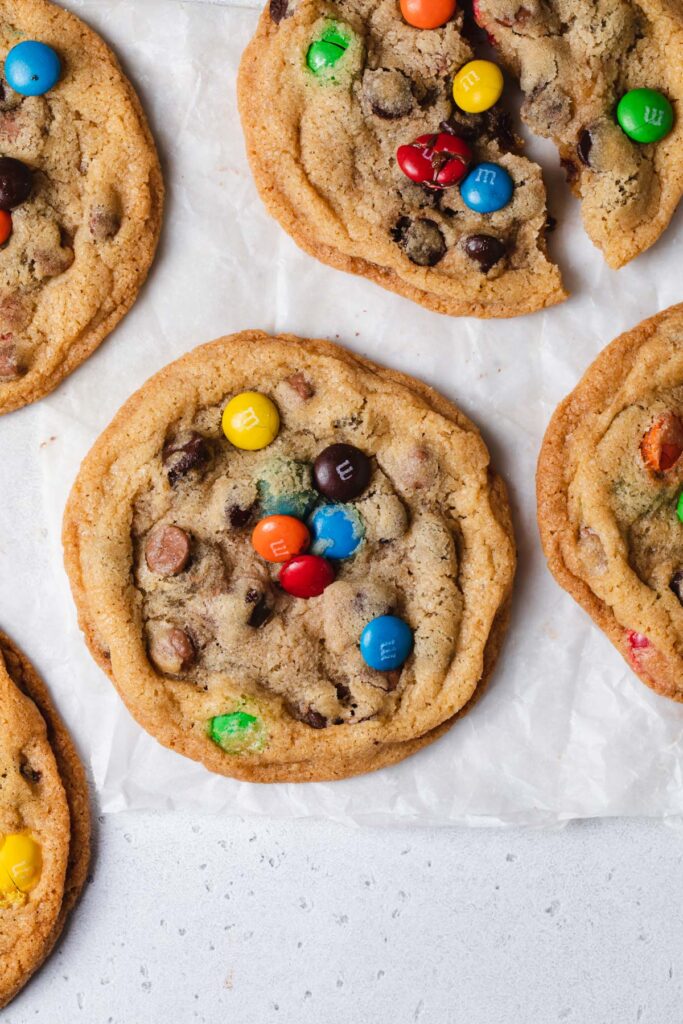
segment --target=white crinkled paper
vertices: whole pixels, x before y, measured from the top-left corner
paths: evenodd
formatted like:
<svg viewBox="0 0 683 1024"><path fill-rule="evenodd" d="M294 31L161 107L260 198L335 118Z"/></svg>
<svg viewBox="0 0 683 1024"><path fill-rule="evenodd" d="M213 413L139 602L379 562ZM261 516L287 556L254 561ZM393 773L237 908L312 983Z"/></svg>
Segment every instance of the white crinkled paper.
<svg viewBox="0 0 683 1024"><path fill-rule="evenodd" d="M364 280L327 268L302 253L265 212L249 173L236 110L235 83L239 57L257 22L255 8L164 0L72 0L68 5L110 41L141 95L162 154L169 194L159 257L134 309L97 353L45 401L0 419L2 494L0 501L0 624L20 642L45 676L91 767L104 812L128 808L193 808L237 814L322 815L354 823L552 824L574 817L605 815L678 816L683 810L683 707L657 696L639 682L605 638L546 571L535 524L534 469L541 438L551 411L602 347L618 333L681 298L682 218L680 214L659 244L620 272L609 271L580 228L577 204L568 194L552 147L533 142L530 151L544 163L552 211L560 223L551 243L574 297L548 312L504 322L441 318ZM511 490L520 560L511 630L486 697L442 741L393 768L338 784L251 785L213 776L198 765L164 749L136 725L85 649L61 563L60 532L62 508L82 457L125 399L155 371L201 342L249 326L341 341L356 351L436 385L478 423Z"/></svg>

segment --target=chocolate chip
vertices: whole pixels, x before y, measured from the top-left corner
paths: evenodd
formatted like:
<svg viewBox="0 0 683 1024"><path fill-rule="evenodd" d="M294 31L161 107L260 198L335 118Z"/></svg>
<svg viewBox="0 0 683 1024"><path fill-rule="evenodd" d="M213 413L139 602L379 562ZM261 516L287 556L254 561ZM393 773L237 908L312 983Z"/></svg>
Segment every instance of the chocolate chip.
<svg viewBox="0 0 683 1024"><path fill-rule="evenodd" d="M365 70L362 87L365 100L374 114L383 119L395 119L405 116L410 113L414 106L414 100L411 81L402 71L395 69L378 68L373 70Z"/></svg>
<svg viewBox="0 0 683 1024"><path fill-rule="evenodd" d="M191 431L165 443L162 452L162 459L167 472L168 479L171 486L175 487L179 480L192 470L205 468L211 458L211 451L206 439L196 432Z"/></svg>
<svg viewBox="0 0 683 1024"><path fill-rule="evenodd" d="M187 566L190 555L190 539L187 533L177 526L160 524L154 528L148 535L145 546L145 557L148 568L153 572L162 576L175 576L182 572Z"/></svg>
<svg viewBox="0 0 683 1024"><path fill-rule="evenodd" d="M337 699L341 702L346 702L350 700L352 695L351 691L347 685L340 683L336 683L335 687Z"/></svg>
<svg viewBox="0 0 683 1024"><path fill-rule="evenodd" d="M289 710L293 717L298 720L314 729L323 729L328 726L328 722L327 718L311 706L301 707L290 705Z"/></svg>
<svg viewBox="0 0 683 1024"><path fill-rule="evenodd" d="M118 211L112 207L106 206L102 204L95 204L91 209L88 221L89 230L91 235L95 241L103 242L112 238L118 233L121 225L121 217Z"/></svg>
<svg viewBox="0 0 683 1024"><path fill-rule="evenodd" d="M359 496L369 484L372 470L369 458L359 449L352 445L340 443L328 446L318 455L313 468L313 482L316 489L326 497L339 501L349 501Z"/></svg>
<svg viewBox="0 0 683 1024"><path fill-rule="evenodd" d="M407 217L402 217L392 232L392 237L404 250L408 258L418 266L435 266L443 257L446 251L446 242L439 227L432 219L422 218L413 221Z"/></svg>
<svg viewBox="0 0 683 1024"><path fill-rule="evenodd" d="M270 0L269 7L269 12L271 20L276 24L279 24L287 14L288 4L288 0Z"/></svg>
<svg viewBox="0 0 683 1024"><path fill-rule="evenodd" d="M245 599L248 604L255 604L247 623L254 628L260 628L268 622L272 615L272 608L266 595L250 589L246 594Z"/></svg>
<svg viewBox="0 0 683 1024"><path fill-rule="evenodd" d="M577 151L580 158L584 165L590 166L590 153L593 142L591 134L588 129L584 129L580 132L577 144Z"/></svg>
<svg viewBox="0 0 683 1024"><path fill-rule="evenodd" d="M677 570L670 579L670 588L683 605L683 570Z"/></svg>
<svg viewBox="0 0 683 1024"><path fill-rule="evenodd" d="M29 197L32 186L32 171L20 161L9 157L0 157L0 209L8 211L23 203Z"/></svg>
<svg viewBox="0 0 683 1024"><path fill-rule="evenodd" d="M467 255L478 264L482 272L486 273L506 255L506 245L497 237L485 234L475 234L465 238L464 247Z"/></svg>
<svg viewBox="0 0 683 1024"><path fill-rule="evenodd" d="M162 672L174 675L187 671L194 663L196 659L196 651L192 640L186 631L179 627L163 627L154 632L150 638L149 653L152 660Z"/></svg>
<svg viewBox="0 0 683 1024"><path fill-rule="evenodd" d="M19 771L22 777L28 782L32 784L38 784L42 778L42 772L32 767L28 760L22 756L19 767Z"/></svg>
<svg viewBox="0 0 683 1024"><path fill-rule="evenodd" d="M246 527L252 518L255 510L255 505L244 508L236 504L231 504L226 511L227 517L230 524L234 529L240 529Z"/></svg>
<svg viewBox="0 0 683 1024"><path fill-rule="evenodd" d="M295 372L286 378L286 382L299 396L304 401L311 399L315 395L315 390L313 386L307 379L302 372Z"/></svg>
<svg viewBox="0 0 683 1024"><path fill-rule="evenodd" d="M15 342L11 333L6 335L0 335L0 379L15 379L22 375L23 369L20 363Z"/></svg>

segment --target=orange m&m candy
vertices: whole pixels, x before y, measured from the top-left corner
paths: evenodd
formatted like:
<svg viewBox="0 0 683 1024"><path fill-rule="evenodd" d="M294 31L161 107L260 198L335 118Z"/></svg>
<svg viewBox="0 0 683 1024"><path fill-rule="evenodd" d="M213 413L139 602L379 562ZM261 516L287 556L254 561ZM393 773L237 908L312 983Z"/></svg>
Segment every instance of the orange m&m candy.
<svg viewBox="0 0 683 1024"><path fill-rule="evenodd" d="M309 531L304 523L291 516L275 514L262 519L256 526L252 534L252 544L258 554L265 559L272 562L284 562L305 551L309 545L310 539Z"/></svg>
<svg viewBox="0 0 683 1024"><path fill-rule="evenodd" d="M444 25L455 13L457 5L456 0L400 0L400 7L402 15L406 22L414 27L422 29L432 29Z"/></svg>
<svg viewBox="0 0 683 1024"><path fill-rule="evenodd" d="M12 223L11 214L5 210L0 210L0 244L4 244L10 236L12 229Z"/></svg>

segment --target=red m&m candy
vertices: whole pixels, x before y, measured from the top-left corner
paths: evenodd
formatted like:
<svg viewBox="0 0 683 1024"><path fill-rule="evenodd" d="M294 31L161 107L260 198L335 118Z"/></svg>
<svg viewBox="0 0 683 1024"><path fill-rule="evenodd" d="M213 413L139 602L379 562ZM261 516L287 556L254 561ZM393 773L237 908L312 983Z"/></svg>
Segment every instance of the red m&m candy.
<svg viewBox="0 0 683 1024"><path fill-rule="evenodd" d="M335 575L331 564L324 558L313 555L299 555L286 562L280 572L279 581L284 590L291 595L302 598L309 598L321 595L326 587L334 581Z"/></svg>
<svg viewBox="0 0 683 1024"><path fill-rule="evenodd" d="M309 532L305 524L292 516L284 515L272 515L263 519L257 524L252 533L252 543L258 554L265 559L272 562L284 562L306 550L309 544L310 538Z"/></svg>
<svg viewBox="0 0 683 1024"><path fill-rule="evenodd" d="M473 157L472 151L465 141L458 137L447 133L422 135L409 144L400 146L397 150L396 157L400 168L408 178L431 189L442 189L456 184L464 178Z"/></svg>

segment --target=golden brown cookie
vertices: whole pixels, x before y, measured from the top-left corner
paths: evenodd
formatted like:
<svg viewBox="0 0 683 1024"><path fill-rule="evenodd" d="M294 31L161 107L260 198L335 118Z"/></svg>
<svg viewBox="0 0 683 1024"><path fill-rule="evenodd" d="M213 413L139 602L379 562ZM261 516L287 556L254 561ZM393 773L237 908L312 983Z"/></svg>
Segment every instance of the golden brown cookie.
<svg viewBox="0 0 683 1024"><path fill-rule="evenodd" d="M574 391L559 405L548 427L539 459L537 479L539 528L549 567L560 584L584 607L643 681L658 692L679 701L683 699L683 462L683 310L680 304L657 315L614 340L591 365Z"/></svg>
<svg viewBox="0 0 683 1024"><path fill-rule="evenodd" d="M0 819L0 1007L7 1004L48 956L85 883L90 853L90 819L87 782L82 766L66 730L52 704L44 684L26 658L5 634L0 633Z"/></svg>
<svg viewBox="0 0 683 1024"><path fill-rule="evenodd" d="M249 159L259 192L269 211L303 249L332 266L360 275L443 314L485 317L514 316L554 304L566 297L557 268L547 258L545 240L548 218L540 169L520 154L521 144L499 104L480 114L465 114L454 106L451 91L453 74L474 56L462 33L464 17L460 11L443 27L421 31L403 21L397 0L288 0L271 0L243 57L238 80L238 99ZM443 169L447 156L439 146L457 145L486 188L496 178L512 177L512 200L493 213L476 212L464 203L458 183L441 189L414 182L400 169L397 150L424 136L440 138L432 166ZM332 66L313 71L310 54L321 49L337 55ZM449 175L458 160L448 163Z"/></svg>
<svg viewBox="0 0 683 1024"><path fill-rule="evenodd" d="M584 228L612 267L620 267L654 243L667 226L683 192L683 122L675 116L672 130L662 140L645 144L633 140L622 130L616 115L617 105L629 90L652 89L666 97L676 112L683 98L683 7L672 0L524 0L475 0L476 19L484 27L526 93L521 115L532 130L557 142L571 188L581 200ZM663 122L663 107L646 103L642 110L643 125L648 136Z"/></svg>
<svg viewBox="0 0 683 1024"><path fill-rule="evenodd" d="M42 95L21 95L8 84L8 70L0 82L0 206L11 210L11 233L0 251L0 413L10 411L44 396L94 351L132 305L151 265L159 236L164 191L156 149L138 99L107 45L78 18L46 0L0 0L0 55L4 61L13 46L31 39L55 50L62 65L57 83Z"/></svg>
<svg viewBox="0 0 683 1024"><path fill-rule="evenodd" d="M85 460L67 506L64 527L65 559L82 626L93 656L110 675L134 717L161 742L221 773L255 781L286 781L340 778L395 762L438 736L474 696L495 661L505 627L515 559L506 493L475 427L451 404L421 383L370 363L334 345L252 331L202 346L156 375L128 401ZM410 632L411 648L387 668L359 645L367 624L389 615ZM281 515L308 525L311 546L282 549L279 536L272 557L262 557L252 544L254 527ZM226 405L246 392L258 392L242 402L240 431L220 427ZM298 588L312 570L328 575L309 598ZM265 446L251 450L239 447L247 433ZM350 550L329 547L341 538Z"/></svg>

